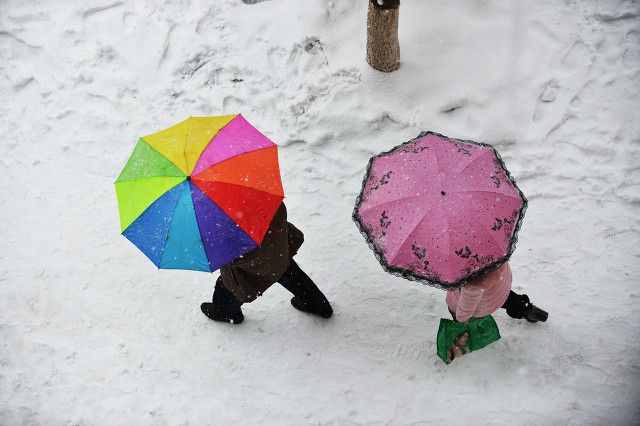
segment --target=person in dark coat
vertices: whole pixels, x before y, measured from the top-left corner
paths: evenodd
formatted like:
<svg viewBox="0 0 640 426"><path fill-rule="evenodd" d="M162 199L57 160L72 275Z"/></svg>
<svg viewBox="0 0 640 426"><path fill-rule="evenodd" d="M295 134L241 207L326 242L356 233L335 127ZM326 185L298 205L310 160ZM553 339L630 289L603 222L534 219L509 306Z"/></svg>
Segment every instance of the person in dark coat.
<svg viewBox="0 0 640 426"><path fill-rule="evenodd" d="M277 281L294 295L290 302L296 309L325 318L331 317L333 312L331 305L309 276L305 273L293 259L304 241L304 234L292 224L287 221L287 211L283 202L274 216L262 243L259 247L220 269L221 273L216 282L212 300L201 304L201 310L209 318L216 321L238 324L245 320L240 305L253 301Z"/></svg>

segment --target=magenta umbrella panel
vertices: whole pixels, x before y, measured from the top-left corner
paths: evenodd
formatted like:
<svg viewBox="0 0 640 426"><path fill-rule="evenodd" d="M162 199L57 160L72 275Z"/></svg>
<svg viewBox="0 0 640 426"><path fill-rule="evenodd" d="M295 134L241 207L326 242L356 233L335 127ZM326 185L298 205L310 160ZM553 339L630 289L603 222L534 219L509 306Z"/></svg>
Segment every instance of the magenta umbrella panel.
<svg viewBox="0 0 640 426"><path fill-rule="evenodd" d="M470 141L453 139L433 132L423 132L417 138L371 158L353 214L354 220L385 270L408 279L445 289L461 286L471 279L504 263L514 251L518 234L527 204L526 199L505 167L498 153L491 145Z"/></svg>

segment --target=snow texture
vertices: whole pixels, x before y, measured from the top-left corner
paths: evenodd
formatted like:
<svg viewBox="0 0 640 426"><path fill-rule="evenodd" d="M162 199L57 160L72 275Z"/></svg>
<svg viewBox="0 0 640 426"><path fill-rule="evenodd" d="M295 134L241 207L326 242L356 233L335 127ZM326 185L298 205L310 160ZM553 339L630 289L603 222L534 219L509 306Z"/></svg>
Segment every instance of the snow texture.
<svg viewBox="0 0 640 426"><path fill-rule="evenodd" d="M640 5L637 1L551 0L403 1L400 12L401 69L388 75L374 71L365 63L366 1L338 0L199 0L81 1L0 0L0 164L2 193L0 263L0 425L178 425L227 424L320 425L627 425L640 423L640 115ZM276 286L244 309L247 320L237 327L209 322L199 311L199 303L210 298L215 275L182 271L160 271L120 234L113 183L139 137L194 115L241 113L279 145L290 219L307 233L298 260L334 302L335 317L326 322L292 310L286 290ZM531 202L512 262L515 287L551 313L549 323L532 325L496 313L503 339L446 367L434 353L438 318L448 316L443 292L385 274L350 219L368 158L425 130L494 144Z"/></svg>

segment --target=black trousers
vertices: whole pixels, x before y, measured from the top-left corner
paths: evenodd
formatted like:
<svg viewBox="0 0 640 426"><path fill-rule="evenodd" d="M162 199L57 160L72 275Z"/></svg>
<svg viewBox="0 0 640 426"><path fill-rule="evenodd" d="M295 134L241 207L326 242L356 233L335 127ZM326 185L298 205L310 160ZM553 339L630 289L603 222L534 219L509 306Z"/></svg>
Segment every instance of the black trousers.
<svg viewBox="0 0 640 426"><path fill-rule="evenodd" d="M304 300L308 300L317 295L320 291L312 280L299 266L292 258L289 267L282 276L276 281L294 295ZM222 277L218 277L212 299L213 304L221 304L241 307L242 304L229 290L225 288L222 281Z"/></svg>

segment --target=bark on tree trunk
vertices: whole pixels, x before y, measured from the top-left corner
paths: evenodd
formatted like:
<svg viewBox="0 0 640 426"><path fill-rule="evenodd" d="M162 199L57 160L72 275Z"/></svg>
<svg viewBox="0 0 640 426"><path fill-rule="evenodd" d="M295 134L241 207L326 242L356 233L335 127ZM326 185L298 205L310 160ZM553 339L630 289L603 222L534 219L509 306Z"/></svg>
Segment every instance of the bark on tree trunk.
<svg viewBox="0 0 640 426"><path fill-rule="evenodd" d="M369 0L367 27L367 62L375 69L385 72L391 72L399 68L400 62L400 50L398 38L399 0Z"/></svg>

